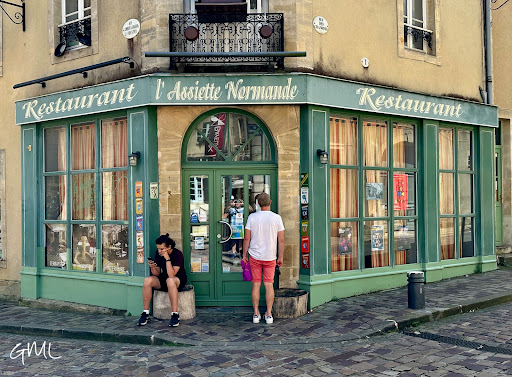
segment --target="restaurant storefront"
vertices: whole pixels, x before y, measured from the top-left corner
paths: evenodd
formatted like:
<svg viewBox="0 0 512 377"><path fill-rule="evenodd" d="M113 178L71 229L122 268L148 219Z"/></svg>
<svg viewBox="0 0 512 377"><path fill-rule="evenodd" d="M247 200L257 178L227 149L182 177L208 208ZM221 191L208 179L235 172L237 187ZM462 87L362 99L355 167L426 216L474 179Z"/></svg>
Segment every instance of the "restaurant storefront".
<svg viewBox="0 0 512 377"><path fill-rule="evenodd" d="M244 225L249 214L259 209L254 197L263 190L272 196L272 209L284 217L286 246L280 286L308 289L312 307L332 299L406 284L406 270L424 270L428 281L495 269L493 212L484 210L493 206L493 150L497 111L494 107L452 99L435 97L306 74L257 75L150 75L16 102L16 123L22 127L23 240L22 297L47 298L111 307L134 313L140 312L142 279L148 274L146 258L154 253L154 239L168 231L184 252L189 279L195 288L197 305L231 306L250 305L250 284L241 283L240 256Z"/></svg>

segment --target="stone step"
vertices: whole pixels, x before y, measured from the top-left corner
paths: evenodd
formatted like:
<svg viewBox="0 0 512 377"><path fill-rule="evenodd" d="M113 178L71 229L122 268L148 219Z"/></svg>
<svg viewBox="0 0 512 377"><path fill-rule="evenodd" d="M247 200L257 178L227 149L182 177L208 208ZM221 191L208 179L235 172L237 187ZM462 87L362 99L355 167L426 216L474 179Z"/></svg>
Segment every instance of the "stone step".
<svg viewBox="0 0 512 377"><path fill-rule="evenodd" d="M508 267L512 267L512 253L506 253L508 254L503 254L497 255L498 259L498 265Z"/></svg>
<svg viewBox="0 0 512 377"><path fill-rule="evenodd" d="M512 253L512 246L508 245L504 245L502 246L497 246L496 249L496 253L497 255L508 254Z"/></svg>

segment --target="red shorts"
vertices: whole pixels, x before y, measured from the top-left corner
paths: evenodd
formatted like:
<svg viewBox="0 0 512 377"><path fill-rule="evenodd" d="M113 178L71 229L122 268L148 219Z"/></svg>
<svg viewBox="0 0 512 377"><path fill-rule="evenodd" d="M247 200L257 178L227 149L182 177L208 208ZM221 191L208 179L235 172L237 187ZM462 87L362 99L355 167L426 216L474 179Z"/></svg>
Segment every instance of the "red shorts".
<svg viewBox="0 0 512 377"><path fill-rule="evenodd" d="M275 272L276 260L269 261L265 261L257 260L251 257L249 260L251 269L252 277L252 282L261 282L263 275L263 282L268 283L274 283L274 278Z"/></svg>

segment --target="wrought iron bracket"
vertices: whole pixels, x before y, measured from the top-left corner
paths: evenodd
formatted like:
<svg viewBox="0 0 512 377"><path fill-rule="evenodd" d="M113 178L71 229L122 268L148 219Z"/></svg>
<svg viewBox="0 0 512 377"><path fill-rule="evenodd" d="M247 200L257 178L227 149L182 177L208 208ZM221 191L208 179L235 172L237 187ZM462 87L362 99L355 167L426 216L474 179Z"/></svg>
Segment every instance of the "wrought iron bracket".
<svg viewBox="0 0 512 377"><path fill-rule="evenodd" d="M2 0L0 0L0 7L2 10L7 16L14 24L22 24L22 28L24 32L26 29L25 5L25 0L21 0L21 5ZM3 5L1 4L5 4L20 8L21 8L21 13L20 11L16 11L12 17L11 16L5 9Z"/></svg>

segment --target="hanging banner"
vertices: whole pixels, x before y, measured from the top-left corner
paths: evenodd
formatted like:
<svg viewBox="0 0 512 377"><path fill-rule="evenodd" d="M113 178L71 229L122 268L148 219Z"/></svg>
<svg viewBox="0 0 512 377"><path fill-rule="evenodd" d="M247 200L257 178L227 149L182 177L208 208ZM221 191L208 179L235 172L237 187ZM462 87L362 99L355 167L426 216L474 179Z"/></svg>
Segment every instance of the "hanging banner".
<svg viewBox="0 0 512 377"><path fill-rule="evenodd" d="M408 178L407 174L393 174L393 182L394 190L393 188L394 196L394 210L408 210Z"/></svg>
<svg viewBox="0 0 512 377"><path fill-rule="evenodd" d="M211 122L209 125L207 136L209 140L213 142L213 143L219 150L223 150L224 134L224 130L226 119L226 113L219 113L211 116ZM205 156L210 157L216 156L217 152L216 150L210 143L206 142L205 145Z"/></svg>

